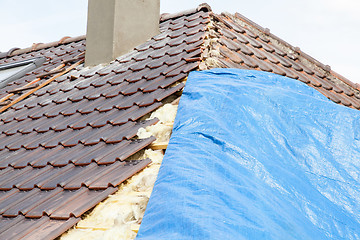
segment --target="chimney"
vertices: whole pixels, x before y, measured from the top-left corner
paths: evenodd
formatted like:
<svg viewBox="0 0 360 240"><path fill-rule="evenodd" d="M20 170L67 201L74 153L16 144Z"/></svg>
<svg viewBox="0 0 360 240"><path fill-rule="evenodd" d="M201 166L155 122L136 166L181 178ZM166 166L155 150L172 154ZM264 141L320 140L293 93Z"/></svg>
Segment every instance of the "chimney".
<svg viewBox="0 0 360 240"><path fill-rule="evenodd" d="M91 66L103 63L108 63L120 56L129 52L135 47L143 43L159 33L160 4L160 0L89 0L88 5L88 17L87 26L86 45L85 66Z"/></svg>

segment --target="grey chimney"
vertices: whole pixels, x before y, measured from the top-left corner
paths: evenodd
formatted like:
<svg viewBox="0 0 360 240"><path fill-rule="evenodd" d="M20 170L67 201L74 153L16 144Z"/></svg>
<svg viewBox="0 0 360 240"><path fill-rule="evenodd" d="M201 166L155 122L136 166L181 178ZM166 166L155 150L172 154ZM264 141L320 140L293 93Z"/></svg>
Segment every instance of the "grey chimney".
<svg viewBox="0 0 360 240"><path fill-rule="evenodd" d="M89 0L88 5L88 18L87 25L86 46L85 65L90 66L104 63L108 63L118 57L131 51L135 47L143 43L159 33L160 4L160 0Z"/></svg>

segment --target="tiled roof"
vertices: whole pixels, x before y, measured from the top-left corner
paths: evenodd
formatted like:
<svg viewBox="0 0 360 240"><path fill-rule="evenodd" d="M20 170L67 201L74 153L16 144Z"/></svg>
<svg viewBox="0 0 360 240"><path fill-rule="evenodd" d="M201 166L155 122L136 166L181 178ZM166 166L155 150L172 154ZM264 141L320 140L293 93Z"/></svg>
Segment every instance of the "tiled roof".
<svg viewBox="0 0 360 240"><path fill-rule="evenodd" d="M65 39L61 42L47 45L34 45L32 49L14 50L2 55L0 63L8 63L40 56L48 58L43 66L0 90L3 106L0 118L0 239L53 239L79 221L82 214L117 190L117 186L123 181L149 164L150 159L142 160L124 161L129 157L154 141L154 137L139 140L134 138L139 128L156 123L156 119L148 121L140 121L139 119L162 105L161 101L182 89L184 85L180 82L187 76L188 72L199 67L206 28L210 20L208 8L201 8L176 15L164 15L160 25L161 33L124 56L105 66L101 65L85 69L82 64L86 40L82 37L74 39ZM20 102L15 101L38 85L43 86ZM64 75L58 74L73 65L80 64Z"/></svg>
<svg viewBox="0 0 360 240"><path fill-rule="evenodd" d="M212 14L214 21L214 25L219 44L218 49L221 55L218 59L222 67L250 69L271 72L299 80L314 88L333 101L340 104L360 110L360 101L359 86L353 83L342 76L331 70L329 66L323 64L301 51L298 47L294 47L271 33L269 29L265 29L238 13L234 15L224 13L220 15L216 14Z"/></svg>
<svg viewBox="0 0 360 240"><path fill-rule="evenodd" d="M79 221L81 215L115 191L120 183L149 164L150 160L125 161L129 157L154 141L153 137L141 140L134 139L139 128L156 123L156 119L149 121L139 121L142 117L162 105L161 101L181 90L185 86L181 82L191 70L216 66L241 68L267 71L297 79L316 89L335 102L347 106L360 109L360 96L357 84L351 82L309 56L239 14L234 15L209 13L209 8L202 5L196 9L176 14L161 15L161 33L132 51L109 64L86 68L82 66L86 41L84 36L73 38L64 38L57 42L46 44L35 44L29 49L12 49L6 53L0 53L0 64L14 62L36 57L46 57L47 61L41 67L0 89L0 175L0 239L37 239L41 238L50 239L55 238ZM204 66L212 58L217 64Z"/></svg>

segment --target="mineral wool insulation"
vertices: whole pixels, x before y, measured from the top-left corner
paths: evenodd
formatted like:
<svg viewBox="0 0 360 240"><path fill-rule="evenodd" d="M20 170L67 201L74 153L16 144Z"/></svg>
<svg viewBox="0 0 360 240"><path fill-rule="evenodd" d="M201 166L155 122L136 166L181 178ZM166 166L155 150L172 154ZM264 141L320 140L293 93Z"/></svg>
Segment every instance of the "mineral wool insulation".
<svg viewBox="0 0 360 240"><path fill-rule="evenodd" d="M88 215L69 231L60 237L61 240L103 240L122 239L127 240L134 239L140 226L144 213L156 179L164 154L163 150L153 150L150 148L135 155L130 158L137 159L141 159L150 158L152 162L149 166L119 186L119 190L115 194L111 195L105 200L96 206L89 215ZM139 129L138 134L138 138L146 138L152 135L157 139L152 145L154 146L167 144L170 138L172 127L177 111L177 104L166 104L153 113L148 119L158 118L159 122L153 126L149 126L145 129Z"/></svg>

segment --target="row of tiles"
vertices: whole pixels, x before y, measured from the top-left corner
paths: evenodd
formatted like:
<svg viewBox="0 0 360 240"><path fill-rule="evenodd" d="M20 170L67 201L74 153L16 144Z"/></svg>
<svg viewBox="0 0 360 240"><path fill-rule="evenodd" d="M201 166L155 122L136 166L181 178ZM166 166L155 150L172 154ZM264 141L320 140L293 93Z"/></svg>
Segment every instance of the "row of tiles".
<svg viewBox="0 0 360 240"><path fill-rule="evenodd" d="M39 218L46 215L54 219L68 219L72 216L78 217L98 202L104 199L109 195L115 192L117 189L109 186L106 190L90 190L85 187L83 187L77 190L64 190L60 187L53 190L43 191L36 188L30 191L19 191L15 190L7 191L1 194L3 198L0 205L1 211L3 217L15 217L21 214L22 215L29 218Z"/></svg>
<svg viewBox="0 0 360 240"><path fill-rule="evenodd" d="M26 146L25 143L32 145L42 138L41 145L46 148L51 148L56 146L60 142L62 146L69 147L73 146L80 142L85 145L92 145L96 144L100 141L103 141L107 143L117 143L124 139L131 139L136 133L136 129L152 124L155 120L135 123L135 121L139 115L131 115L131 112L140 108L134 107L131 111L127 110L123 111L115 110L120 115L116 118L121 118L122 111L126 113L121 124L114 124L115 120L110 118L104 120L104 124L95 124L94 122L85 124L81 127L74 127L81 125L71 124L64 124L61 129L59 124L49 130L48 127L41 124L35 127L27 125L21 126L16 125L12 128L5 128L0 136L1 145L0 151L4 149L4 147L13 144L19 145L20 144L13 141L17 138L21 138L22 145ZM140 115L144 113L149 112L161 105L159 102L148 108L144 108ZM63 138L64 135L71 136L67 138ZM35 149L28 146L27 149ZM52 138L47 137L50 134ZM13 151L18 149L9 149ZM89 119L85 119L86 123Z"/></svg>
<svg viewBox="0 0 360 240"><path fill-rule="evenodd" d="M103 126L93 127L88 126L78 129L67 128L64 126L65 129L61 131L57 131L51 130L44 133L31 132L31 133L23 135L19 133L9 136L2 134L0 136L0 155L5 157L8 153L2 150L16 151L22 148L22 150L33 150L42 147L46 149L54 148L58 146L69 147L73 147L79 144L86 146L92 146L100 143L111 144L119 143L124 140L131 140L136 134L139 128L147 126L156 122L157 118L149 121L136 123L132 120L125 119L123 124L114 126L110 124L104 124ZM144 109L140 114L148 113L161 105L160 103Z"/></svg>
<svg viewBox="0 0 360 240"><path fill-rule="evenodd" d="M12 151L7 149L0 151L0 155L3 157L0 161L0 170L10 166L16 168L23 168L27 166L38 167L45 167L46 165L59 166L57 167L65 166L71 163L77 165L87 165L95 161L98 165L114 163L117 160L124 160L128 157L152 143L156 139L152 137L145 139L123 140L121 142L108 144L104 142L100 142L94 145L88 145L78 144L72 147L65 147L61 145L51 148L45 148L40 146L33 150L22 148L16 151Z"/></svg>
<svg viewBox="0 0 360 240"><path fill-rule="evenodd" d="M315 88L336 103L340 103L346 106L351 106L360 110L360 95L347 85L340 83L336 83L326 74L316 69L311 69L301 62L296 56L287 53L269 42L266 42L257 35L248 34L249 30L242 27L231 20L222 16L218 16L222 23L226 22L226 25L236 26L236 28L227 29L218 25L220 42L221 46L219 49L220 53L224 58L219 61L226 67L253 69L271 72L299 80Z"/></svg>
<svg viewBox="0 0 360 240"><path fill-rule="evenodd" d="M16 240L25 239L29 240L50 239L54 239L81 220L81 218L72 217L66 220L51 219L47 216L43 216L38 219L31 218L27 218L21 215L16 216L18 217L4 217L0 216L0 239L7 240Z"/></svg>
<svg viewBox="0 0 360 240"><path fill-rule="evenodd" d="M59 187L66 190L77 190L84 186L85 186L91 190L105 190L110 186L115 187L132 175L149 164L150 160L144 160L128 161L126 162L118 160L114 161L114 163L106 165L99 165L95 162L91 162L90 164L83 166L78 166L71 163L63 167L54 167L50 165L40 168L34 168L30 166L26 166L25 168L17 169L10 167L0 170L0 199L2 199L0 210L8 206L2 201L6 198L1 195L8 196L13 195L13 192L28 191L35 189L38 189L34 192L38 192L41 190L53 190ZM1 210L0 214L4 214Z"/></svg>

